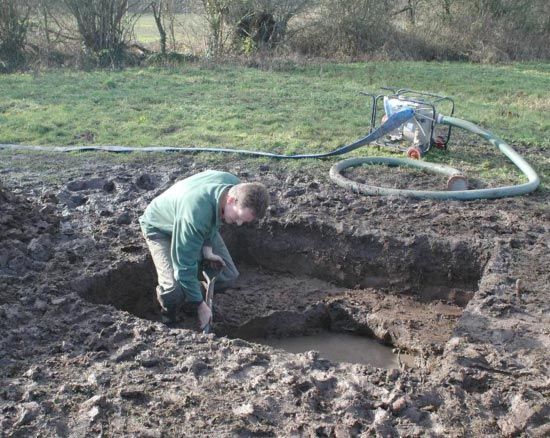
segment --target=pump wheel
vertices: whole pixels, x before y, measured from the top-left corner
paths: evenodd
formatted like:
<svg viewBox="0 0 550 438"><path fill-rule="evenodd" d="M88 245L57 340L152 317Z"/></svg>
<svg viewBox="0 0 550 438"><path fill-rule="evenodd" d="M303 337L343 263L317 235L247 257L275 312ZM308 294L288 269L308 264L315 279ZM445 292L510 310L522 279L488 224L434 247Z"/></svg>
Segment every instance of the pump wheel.
<svg viewBox="0 0 550 438"><path fill-rule="evenodd" d="M434 146L439 149L445 149L445 139L441 136L437 136L434 140Z"/></svg>
<svg viewBox="0 0 550 438"><path fill-rule="evenodd" d="M415 147L409 147L406 153L408 158L414 159L418 159L417 160L421 158L422 154L419 148Z"/></svg>

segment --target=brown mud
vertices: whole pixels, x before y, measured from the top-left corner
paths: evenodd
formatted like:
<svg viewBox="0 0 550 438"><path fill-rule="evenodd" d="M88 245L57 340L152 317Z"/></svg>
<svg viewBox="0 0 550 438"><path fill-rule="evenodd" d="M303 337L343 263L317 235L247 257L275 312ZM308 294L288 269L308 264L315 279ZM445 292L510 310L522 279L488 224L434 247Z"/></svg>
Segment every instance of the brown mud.
<svg viewBox="0 0 550 438"><path fill-rule="evenodd" d="M0 152L0 435L13 436L499 436L544 436L550 434L549 312L550 220L548 192L540 191L525 197L489 201L449 202L359 196L337 187L328 179L328 161L301 168L279 163L229 158L206 167L189 156L136 154L122 159L104 154L53 155ZM195 319L187 317L171 328L161 324L154 296L154 271L136 220L151 199L174 182L208 167L232 171L244 179L264 181L275 198L266 218L254 226L223 229L222 233L242 273L234 287L215 295L215 336L198 333ZM326 331L371 337L413 357L415 365L388 370L370 366L327 361L314 351L296 354L243 340L268 336L295 336ZM377 185L398 186L405 181L402 174L375 170ZM427 186L429 176L410 177L412 185ZM354 177L367 178L359 170Z"/></svg>

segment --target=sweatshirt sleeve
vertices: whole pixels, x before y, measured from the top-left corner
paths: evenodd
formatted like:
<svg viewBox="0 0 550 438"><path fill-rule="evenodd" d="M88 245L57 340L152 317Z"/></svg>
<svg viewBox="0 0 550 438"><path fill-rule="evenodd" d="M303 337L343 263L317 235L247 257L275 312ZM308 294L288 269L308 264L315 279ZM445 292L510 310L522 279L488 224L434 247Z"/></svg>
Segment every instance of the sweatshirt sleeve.
<svg viewBox="0 0 550 438"><path fill-rule="evenodd" d="M197 302L202 301L203 299L198 278L198 266L201 255L202 246L205 238L204 232L198 228L191 222L179 219L174 222L171 247L171 253L175 278L181 285L188 301Z"/></svg>

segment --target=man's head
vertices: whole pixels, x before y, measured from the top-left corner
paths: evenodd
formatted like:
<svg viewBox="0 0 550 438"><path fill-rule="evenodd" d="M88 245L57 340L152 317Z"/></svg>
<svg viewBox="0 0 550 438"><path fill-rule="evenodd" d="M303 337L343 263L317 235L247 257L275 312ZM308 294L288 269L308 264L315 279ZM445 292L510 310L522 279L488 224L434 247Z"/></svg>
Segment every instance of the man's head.
<svg viewBox="0 0 550 438"><path fill-rule="evenodd" d="M226 223L240 225L244 223L249 223L264 216L270 201L270 197L265 185L255 182L253 183L242 183L231 187L227 195L225 205L223 209L223 219Z"/></svg>

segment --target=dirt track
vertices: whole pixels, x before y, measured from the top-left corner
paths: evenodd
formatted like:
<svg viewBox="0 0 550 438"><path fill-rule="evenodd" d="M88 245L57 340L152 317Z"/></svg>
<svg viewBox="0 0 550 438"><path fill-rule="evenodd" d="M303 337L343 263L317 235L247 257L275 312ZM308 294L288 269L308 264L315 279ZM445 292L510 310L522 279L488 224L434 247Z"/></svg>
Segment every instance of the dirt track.
<svg viewBox="0 0 550 438"><path fill-rule="evenodd" d="M154 274L136 219L151 199L176 180L206 168L191 157L136 155L122 159L100 154L63 155L2 153L0 200L0 435L14 436L128 436L292 436L516 436L547 436L550 432L550 374L548 370L550 342L550 229L549 195L539 192L526 197L490 201L442 202L359 196L334 186L328 178L329 163L321 162L316 170L231 159L215 166L249 180L260 180L270 187L275 201L265 220L255 228L227 229L223 233L243 272L238 286L217 297L216 336L198 334L189 318L173 329L160 324L153 296ZM297 334L321 328L372 335L416 356L416 367L390 371L362 365L330 363L312 352L294 355L230 337L254 334Z"/></svg>

